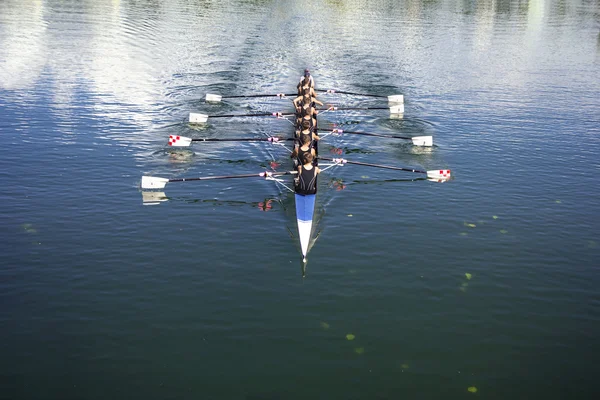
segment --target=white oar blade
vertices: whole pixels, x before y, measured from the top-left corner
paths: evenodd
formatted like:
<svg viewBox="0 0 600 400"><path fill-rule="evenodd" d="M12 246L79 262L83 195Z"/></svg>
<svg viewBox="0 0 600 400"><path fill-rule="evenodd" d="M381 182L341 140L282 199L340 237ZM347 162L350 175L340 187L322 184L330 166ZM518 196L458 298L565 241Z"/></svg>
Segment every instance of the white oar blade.
<svg viewBox="0 0 600 400"><path fill-rule="evenodd" d="M389 106L390 112L390 114L395 115L403 114L404 112L404 105L402 104L394 106L390 107Z"/></svg>
<svg viewBox="0 0 600 400"><path fill-rule="evenodd" d="M156 205L160 203L160 202L164 202L168 201L168 199L165 194L164 192L157 192L151 191L153 192L142 192L143 204L144 205Z"/></svg>
<svg viewBox="0 0 600 400"><path fill-rule="evenodd" d="M142 178L141 184L141 188L144 189L161 189L165 187L169 180L165 178L156 177L144 176Z"/></svg>
<svg viewBox="0 0 600 400"><path fill-rule="evenodd" d="M222 98L222 96L221 95L213 94L206 94L205 101L208 102L221 102Z"/></svg>
<svg viewBox="0 0 600 400"><path fill-rule="evenodd" d="M403 95L391 95L389 96L388 97L388 102L391 103L395 103L402 104L404 103L404 99Z"/></svg>
<svg viewBox="0 0 600 400"><path fill-rule="evenodd" d="M196 113L190 113L189 116L189 122L192 123L203 123L207 122L209 116L204 114Z"/></svg>
<svg viewBox="0 0 600 400"><path fill-rule="evenodd" d="M192 139L187 137L180 136L174 135L170 135L169 138L169 146L178 147L188 147L191 145Z"/></svg>
<svg viewBox="0 0 600 400"><path fill-rule="evenodd" d="M434 145L433 144L432 136L417 136L411 138L413 145L418 146L430 147Z"/></svg>
<svg viewBox="0 0 600 400"><path fill-rule="evenodd" d="M427 178L430 179L440 181L445 181L450 179L451 177L451 170L430 170L428 171L427 172Z"/></svg>

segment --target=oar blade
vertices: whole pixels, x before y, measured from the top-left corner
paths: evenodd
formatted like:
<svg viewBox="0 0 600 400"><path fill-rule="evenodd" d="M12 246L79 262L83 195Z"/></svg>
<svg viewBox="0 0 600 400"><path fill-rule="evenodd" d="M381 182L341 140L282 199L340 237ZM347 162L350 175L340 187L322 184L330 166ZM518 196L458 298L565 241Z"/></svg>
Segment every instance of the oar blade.
<svg viewBox="0 0 600 400"><path fill-rule="evenodd" d="M413 145L418 146L428 147L432 147L433 145L433 141L432 136L416 136L411 138Z"/></svg>
<svg viewBox="0 0 600 400"><path fill-rule="evenodd" d="M397 105L389 107L390 113L392 115L397 115L404 114L404 105L402 104L398 104L400 105Z"/></svg>
<svg viewBox="0 0 600 400"><path fill-rule="evenodd" d="M451 170L447 169L445 170L439 169L441 170L428 170L427 173L427 178L431 180L440 181L446 181L450 179L451 177Z"/></svg>
<svg viewBox="0 0 600 400"><path fill-rule="evenodd" d="M170 135L169 138L169 146L176 147L187 147L191 146L192 138L185 137L176 135Z"/></svg>
<svg viewBox="0 0 600 400"><path fill-rule="evenodd" d="M190 113L189 116L189 122L192 123L203 123L207 122L209 116L204 114L196 113Z"/></svg>
<svg viewBox="0 0 600 400"><path fill-rule="evenodd" d="M404 103L404 99L403 95L391 95L386 97L388 97L388 102L394 104L402 104Z"/></svg>
<svg viewBox="0 0 600 400"><path fill-rule="evenodd" d="M169 179L164 178L147 176L143 176L141 182L141 188L144 189L163 189L169 181Z"/></svg>
<svg viewBox="0 0 600 400"><path fill-rule="evenodd" d="M221 102L222 98L222 96L221 95L213 94L209 94L207 93L205 97L205 101L208 102Z"/></svg>
<svg viewBox="0 0 600 400"><path fill-rule="evenodd" d="M162 202L164 202L168 201L168 199L164 192L159 192L153 191L149 192L145 191L142 194L143 205L156 205Z"/></svg>

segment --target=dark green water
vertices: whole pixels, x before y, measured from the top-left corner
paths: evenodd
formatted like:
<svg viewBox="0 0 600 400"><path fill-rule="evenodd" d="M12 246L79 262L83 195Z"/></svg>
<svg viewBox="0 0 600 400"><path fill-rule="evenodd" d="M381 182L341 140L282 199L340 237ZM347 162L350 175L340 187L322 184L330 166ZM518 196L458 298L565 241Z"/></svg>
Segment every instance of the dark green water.
<svg viewBox="0 0 600 400"><path fill-rule="evenodd" d="M600 3L596 1L408 1L221 2L201 1L39 1L0 1L0 204L0 397L10 399L442 399L537 399L596 398L600 327L600 185ZM451 168L455 179L444 184L414 180L412 173L347 166L326 171L320 179L317 233L303 278L291 195L271 182L234 180L169 184L160 205L143 205L140 176L187 177L261 172L275 160L287 168L287 149L263 143L195 143L188 151L167 148L168 135L220 138L290 135L290 123L270 118L216 119L201 128L184 124L189 112L220 114L290 110L285 99L245 99L206 105L205 93L236 94L291 92L305 66L311 68L319 88L383 95L405 94L404 118L392 119L382 110L327 113L320 121L348 129L406 136L433 135L435 147L426 150L397 140L357 136L328 137L319 149L324 155L339 147L350 160L423 169ZM346 106L386 106L381 100L337 95L326 102ZM259 204L271 199L272 208L265 213Z"/></svg>

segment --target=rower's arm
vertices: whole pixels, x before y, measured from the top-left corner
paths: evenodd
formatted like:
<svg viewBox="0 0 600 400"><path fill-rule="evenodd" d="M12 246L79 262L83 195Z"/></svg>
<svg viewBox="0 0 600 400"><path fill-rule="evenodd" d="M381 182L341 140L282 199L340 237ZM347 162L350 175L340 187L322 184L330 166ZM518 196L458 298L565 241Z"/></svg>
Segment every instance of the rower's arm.
<svg viewBox="0 0 600 400"><path fill-rule="evenodd" d="M317 99L315 98L311 99L317 104L321 106L323 106L323 103Z"/></svg>

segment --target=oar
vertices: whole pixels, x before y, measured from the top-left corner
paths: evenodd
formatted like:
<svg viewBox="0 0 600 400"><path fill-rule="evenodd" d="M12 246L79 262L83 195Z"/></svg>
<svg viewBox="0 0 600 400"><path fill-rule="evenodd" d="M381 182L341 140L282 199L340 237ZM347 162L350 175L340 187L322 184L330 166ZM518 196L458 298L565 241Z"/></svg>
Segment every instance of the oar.
<svg viewBox="0 0 600 400"><path fill-rule="evenodd" d="M386 96L382 95L366 94L356 93L352 92L340 91L332 89L326 90L317 90L315 91L330 94L336 94L334 93L350 95L367 97L382 98L387 98L390 103L403 103L404 101L403 95L392 95Z"/></svg>
<svg viewBox="0 0 600 400"><path fill-rule="evenodd" d="M327 111L334 111L341 110L339 111L348 110L389 110L391 115L404 114L404 105L402 104L389 107L342 107L332 106L327 108Z"/></svg>
<svg viewBox="0 0 600 400"><path fill-rule="evenodd" d="M276 112L274 113L263 113L241 114L234 114L216 115L212 116L198 113L189 113L189 123L203 123L207 122L208 118L223 118L246 117L254 117L273 116L279 118L285 116L295 115L296 114L291 112L287 113Z"/></svg>
<svg viewBox="0 0 600 400"><path fill-rule="evenodd" d="M287 94L284 93L268 94L234 95L230 96L224 96L216 94L207 94L205 96L205 101L210 102L220 102L224 99L249 98L274 97L282 98L299 96L297 93ZM403 95L380 95L356 93L352 92L340 91L333 89L328 89L326 90L314 90L317 92L329 94L344 94L364 97L383 98L387 98L390 103L403 103L404 99Z"/></svg>
<svg viewBox="0 0 600 400"><path fill-rule="evenodd" d="M328 158L319 156L318 158L322 160L331 161L339 165L350 164L373 167L388 169L405 171L409 172L420 173L426 174L428 179L446 180L450 179L451 175L451 170L441 170L443 169L425 171L406 168L390 166L375 164L353 161L349 161L345 159L341 158Z"/></svg>
<svg viewBox="0 0 600 400"><path fill-rule="evenodd" d="M284 98L288 96L292 96L296 97L298 94L290 94L279 93L275 94L261 94L243 95L223 96L216 94L206 94L205 99L208 102L221 102L222 99L248 98L272 97Z"/></svg>
<svg viewBox="0 0 600 400"><path fill-rule="evenodd" d="M225 179L247 178L256 177L261 177L268 179L277 176L289 175L292 174L297 173L296 171L274 172L265 171L265 172L249 174L217 176L211 176L191 178L177 178L171 179L147 176L143 176L141 182L141 189L161 189L165 187L167 183L174 182L197 181Z"/></svg>
<svg viewBox="0 0 600 400"><path fill-rule="evenodd" d="M334 129L332 130L325 130L326 132L330 132L333 134L342 134L340 133L354 134L370 136L386 138L391 138L408 140L412 141L413 145L418 146L430 147L433 146L432 140L432 136L422 136L408 137L393 135L386 135L373 133L354 131L345 131L341 129ZM322 133L324 130L321 130Z"/></svg>
<svg viewBox="0 0 600 400"><path fill-rule="evenodd" d="M169 135L169 146L178 147L189 147L192 142L247 142L260 141L271 142L276 143L280 141L292 141L296 139L292 138L281 138L277 137L259 138L225 138L221 139L217 138L191 138L182 136L174 135Z"/></svg>

